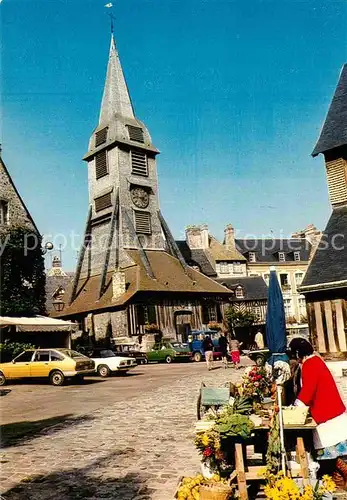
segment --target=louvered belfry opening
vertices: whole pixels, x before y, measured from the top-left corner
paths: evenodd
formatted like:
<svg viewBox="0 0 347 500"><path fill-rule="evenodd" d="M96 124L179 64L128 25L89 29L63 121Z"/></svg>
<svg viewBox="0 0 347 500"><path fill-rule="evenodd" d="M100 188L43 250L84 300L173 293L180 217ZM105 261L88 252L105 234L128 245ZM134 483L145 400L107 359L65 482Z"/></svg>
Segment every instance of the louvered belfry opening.
<svg viewBox="0 0 347 500"><path fill-rule="evenodd" d="M148 169L147 156L145 152L141 151L140 151L135 150L131 151L131 156L132 174L146 176L148 176Z"/></svg>
<svg viewBox="0 0 347 500"><path fill-rule="evenodd" d="M108 151L104 150L95 155L95 165L96 179L98 179L108 174L107 161L107 152Z"/></svg>
<svg viewBox="0 0 347 500"><path fill-rule="evenodd" d="M149 212L139 211L134 211L135 213L135 229L137 233L144 234L151 234L151 217Z"/></svg>
<svg viewBox="0 0 347 500"><path fill-rule="evenodd" d="M328 186L329 194L332 205L336 205L340 204L347 203L347 163L343 158L339 158L334 161L327 161L326 165Z"/></svg>
<svg viewBox="0 0 347 500"><path fill-rule="evenodd" d="M97 147L106 142L107 138L107 134L108 128L106 127L100 130L95 133L95 147Z"/></svg>
<svg viewBox="0 0 347 500"><path fill-rule="evenodd" d="M144 136L142 128L133 126L131 125L127 125L129 136L130 140L136 141L142 143L144 143Z"/></svg>
<svg viewBox="0 0 347 500"><path fill-rule="evenodd" d="M95 211L98 212L102 211L103 210L112 206L111 193L111 192L108 193L103 195L97 198L95 198Z"/></svg>

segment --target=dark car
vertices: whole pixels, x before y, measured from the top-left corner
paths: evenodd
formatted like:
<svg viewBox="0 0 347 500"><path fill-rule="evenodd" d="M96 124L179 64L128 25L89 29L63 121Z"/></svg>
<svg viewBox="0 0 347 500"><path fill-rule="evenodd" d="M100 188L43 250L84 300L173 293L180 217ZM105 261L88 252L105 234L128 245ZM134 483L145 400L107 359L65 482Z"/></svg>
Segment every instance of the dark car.
<svg viewBox="0 0 347 500"><path fill-rule="evenodd" d="M192 353L192 359L197 362L202 361L205 357L203 347L202 348L203 340L207 334L209 335L212 341L213 345L213 359L215 360L222 359L222 353L219 346L219 336L220 336L219 332L214 331L210 331L192 331L191 336L191 342L189 343L190 349Z"/></svg>
<svg viewBox="0 0 347 500"><path fill-rule="evenodd" d="M135 346L131 344L118 344L120 345L116 345L112 346L112 350L116 353L115 354L120 356L127 357L135 358L136 361L138 365L143 364L147 364L148 362L148 358L145 352L143 352L135 348Z"/></svg>

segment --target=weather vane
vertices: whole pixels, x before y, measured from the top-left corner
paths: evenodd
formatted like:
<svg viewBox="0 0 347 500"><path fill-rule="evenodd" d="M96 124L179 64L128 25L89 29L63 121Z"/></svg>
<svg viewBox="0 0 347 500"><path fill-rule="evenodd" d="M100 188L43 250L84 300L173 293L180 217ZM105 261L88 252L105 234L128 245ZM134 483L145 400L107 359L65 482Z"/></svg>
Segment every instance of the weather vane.
<svg viewBox="0 0 347 500"><path fill-rule="evenodd" d="M110 10L108 14L110 18L111 26L111 32L113 35L114 29L114 24L115 16L114 16L112 11ZM105 3L105 8L110 9L114 8L113 7L113 3L107 3L106 5Z"/></svg>

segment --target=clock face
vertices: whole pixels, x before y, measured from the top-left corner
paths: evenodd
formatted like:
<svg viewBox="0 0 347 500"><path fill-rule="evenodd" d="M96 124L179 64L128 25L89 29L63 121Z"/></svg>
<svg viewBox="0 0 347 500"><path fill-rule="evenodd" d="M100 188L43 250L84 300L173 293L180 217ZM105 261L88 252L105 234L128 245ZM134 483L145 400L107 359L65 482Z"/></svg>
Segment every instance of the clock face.
<svg viewBox="0 0 347 500"><path fill-rule="evenodd" d="M148 206L149 202L149 196L148 192L144 189L140 187L136 187L131 190L131 197L133 202L137 207L141 208L145 208Z"/></svg>

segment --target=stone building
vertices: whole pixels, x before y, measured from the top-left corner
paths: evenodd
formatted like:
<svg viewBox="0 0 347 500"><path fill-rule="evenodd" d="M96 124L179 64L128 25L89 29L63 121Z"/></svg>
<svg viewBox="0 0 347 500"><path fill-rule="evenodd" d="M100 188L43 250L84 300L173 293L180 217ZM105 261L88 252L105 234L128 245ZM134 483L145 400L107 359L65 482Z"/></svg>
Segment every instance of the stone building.
<svg viewBox="0 0 347 500"><path fill-rule="evenodd" d="M74 283L68 295L66 306L60 316L74 318L80 322L81 328L93 331L96 337L103 337L110 323L115 336L142 335L148 332L148 324L155 324L165 336L183 338L190 328L203 328L203 310L218 302L225 301L232 294L229 290L186 264L160 211L159 203L156 158L159 152L154 145L146 125L136 118L112 35L107 72L98 125L91 135L88 150L84 157L88 165L89 195L89 213L86 225L84 243L80 252Z"/></svg>
<svg viewBox="0 0 347 500"><path fill-rule="evenodd" d="M235 238L235 232L233 226L227 224L223 244L209 234L207 225L200 226L188 226L186 233L186 241L178 243L187 261L202 272L227 286L234 291L233 303L237 304L239 308L256 311L261 321L265 321L266 315L267 293L267 285L269 281L270 267L274 266L278 275L283 295L288 326L293 325L307 326L306 305L304 296L298 291L306 272L309 262L313 255L321 236L321 232L311 225L287 239L264 239L260 238L250 239Z"/></svg>
<svg viewBox="0 0 347 500"><path fill-rule="evenodd" d="M236 310L249 311L257 315L258 319L257 325L265 324L267 303L267 286L262 276L249 277L247 273L247 260L236 247L233 228L229 225L225 230L225 239L224 243L219 242L214 236L210 235L207 224L199 226L188 226L186 230L186 240L176 242L188 264L218 282L232 291L233 295L225 304L216 304L205 311L207 315L207 319L212 322L221 320L226 307L232 305Z"/></svg>
<svg viewBox="0 0 347 500"><path fill-rule="evenodd" d="M33 230L34 233L39 234L38 230L23 200L20 195L2 158L0 152L0 227L11 226L23 226Z"/></svg>
<svg viewBox="0 0 347 500"><path fill-rule="evenodd" d="M347 359L347 227L347 64L342 69L337 87L325 120L320 136L312 154L314 157L320 154L324 156L328 188L332 212L317 249L313 257L300 290L306 298L311 338L316 348L322 356L328 359Z"/></svg>

